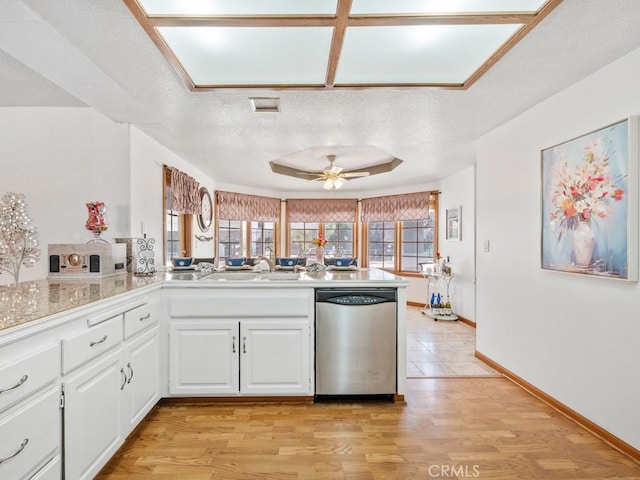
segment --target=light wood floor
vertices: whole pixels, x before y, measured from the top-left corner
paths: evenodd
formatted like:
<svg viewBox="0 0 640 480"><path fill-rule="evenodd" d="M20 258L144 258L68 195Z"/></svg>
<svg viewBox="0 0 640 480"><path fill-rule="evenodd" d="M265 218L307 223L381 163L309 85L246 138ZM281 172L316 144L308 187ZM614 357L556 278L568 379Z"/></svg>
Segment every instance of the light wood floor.
<svg viewBox="0 0 640 480"><path fill-rule="evenodd" d="M439 478L520 479L526 480L545 479L640 479L640 466L505 379L506 378L476 378L409 379L405 404L371 403L264 404L256 405L180 405L162 404L153 411L102 472L98 480L211 480L215 479L270 480L410 480Z"/></svg>

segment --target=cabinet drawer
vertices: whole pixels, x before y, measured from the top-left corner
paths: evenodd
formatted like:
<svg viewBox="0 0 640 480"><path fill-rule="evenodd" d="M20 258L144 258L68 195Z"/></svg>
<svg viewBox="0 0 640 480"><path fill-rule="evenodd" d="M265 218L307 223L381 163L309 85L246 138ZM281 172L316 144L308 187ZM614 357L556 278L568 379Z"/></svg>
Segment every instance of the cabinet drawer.
<svg viewBox="0 0 640 480"><path fill-rule="evenodd" d="M33 476L28 480L60 480L62 477L60 456L59 455L50 461L40 470Z"/></svg>
<svg viewBox="0 0 640 480"><path fill-rule="evenodd" d="M158 322L159 316L159 302L153 302L151 303L146 303L124 313L124 338L127 339L139 332Z"/></svg>
<svg viewBox="0 0 640 480"><path fill-rule="evenodd" d="M35 472L58 453L61 440L61 415L59 407L59 390L55 388L48 391L10 414L0 418L0 478L5 479L23 479Z"/></svg>
<svg viewBox="0 0 640 480"><path fill-rule="evenodd" d="M60 345L56 343L47 347L40 351L28 356L19 359L13 363L0 365L0 412L50 383L54 381L59 376L60 368Z"/></svg>
<svg viewBox="0 0 640 480"><path fill-rule="evenodd" d="M62 340L63 358L62 372L65 374L91 359L96 357L122 342L123 334L123 316L120 314L104 322L89 328L79 334Z"/></svg>

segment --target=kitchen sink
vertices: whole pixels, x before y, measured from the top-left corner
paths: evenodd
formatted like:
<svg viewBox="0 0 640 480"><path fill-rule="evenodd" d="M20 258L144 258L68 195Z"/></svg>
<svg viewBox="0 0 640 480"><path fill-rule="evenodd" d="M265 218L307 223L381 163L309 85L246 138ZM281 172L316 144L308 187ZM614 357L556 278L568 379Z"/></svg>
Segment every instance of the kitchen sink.
<svg viewBox="0 0 640 480"><path fill-rule="evenodd" d="M201 278L201 280L211 281L212 280L252 280L257 278L260 274L256 272L215 272Z"/></svg>
<svg viewBox="0 0 640 480"><path fill-rule="evenodd" d="M297 280L301 277L298 272L263 272L259 274L259 279L264 280Z"/></svg>

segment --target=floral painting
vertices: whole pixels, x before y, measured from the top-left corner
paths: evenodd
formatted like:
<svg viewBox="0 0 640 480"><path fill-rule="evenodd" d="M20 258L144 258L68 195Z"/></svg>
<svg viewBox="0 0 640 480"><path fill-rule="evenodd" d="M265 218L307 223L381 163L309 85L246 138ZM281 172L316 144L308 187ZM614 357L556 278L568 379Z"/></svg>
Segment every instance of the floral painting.
<svg viewBox="0 0 640 480"><path fill-rule="evenodd" d="M637 219L635 181L637 161L637 118L631 118L542 151L542 268L552 270L637 281Z"/></svg>

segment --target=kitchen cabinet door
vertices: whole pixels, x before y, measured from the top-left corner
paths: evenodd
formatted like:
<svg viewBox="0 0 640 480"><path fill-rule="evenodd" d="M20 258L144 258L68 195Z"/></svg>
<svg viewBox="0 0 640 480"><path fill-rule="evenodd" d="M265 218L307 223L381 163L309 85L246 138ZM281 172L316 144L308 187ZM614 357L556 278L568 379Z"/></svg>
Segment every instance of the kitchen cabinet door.
<svg viewBox="0 0 640 480"><path fill-rule="evenodd" d="M285 319L276 321L275 320L242 320L240 324L241 390L242 395L307 395L311 393L310 347L310 325L308 319Z"/></svg>
<svg viewBox="0 0 640 480"><path fill-rule="evenodd" d="M123 402L124 402L123 415L124 422L123 426L124 436L128 435L139 423L157 402L160 396L160 353L159 330L157 326L125 342L124 360L123 364L127 378L127 384L122 391L124 395Z"/></svg>
<svg viewBox="0 0 640 480"><path fill-rule="evenodd" d="M188 319L171 321L169 327L169 390L171 395L215 395L219 394L236 395L239 390L238 321L230 321L214 319Z"/></svg>
<svg viewBox="0 0 640 480"><path fill-rule="evenodd" d="M122 390L126 384L126 374L122 366L123 347L119 347L66 377L63 383L65 397L64 426L65 447L64 452L65 478L76 480L92 479L116 451L122 441L121 420Z"/></svg>

